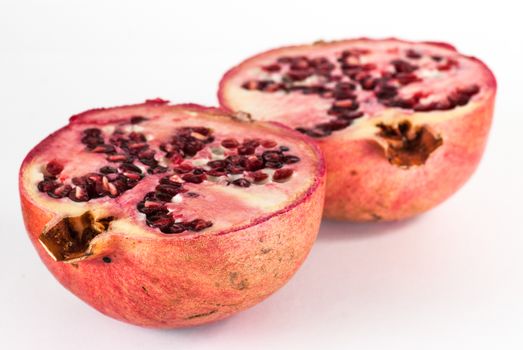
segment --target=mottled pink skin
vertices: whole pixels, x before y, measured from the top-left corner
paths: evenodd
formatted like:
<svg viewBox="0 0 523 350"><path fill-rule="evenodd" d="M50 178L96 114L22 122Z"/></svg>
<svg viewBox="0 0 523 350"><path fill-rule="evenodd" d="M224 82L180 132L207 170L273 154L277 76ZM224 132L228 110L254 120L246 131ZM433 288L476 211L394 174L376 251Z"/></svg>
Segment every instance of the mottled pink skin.
<svg viewBox="0 0 523 350"><path fill-rule="evenodd" d="M351 127L327 137L314 139L321 149L325 157L327 170L327 182L324 212L324 217L350 221L401 220L420 214L438 205L458 190L473 174L481 159L486 143L492 120L497 84L494 76L483 62L473 57L467 57L482 65L488 77L487 88L493 90L490 95L475 104L475 108L466 112L459 108L447 112L451 117L444 120L430 123L430 130L443 139L443 144L431 154L424 165L405 168L401 168L388 162L383 146L377 143L374 137L354 138L350 140L339 137L341 133L348 134L352 133ZM242 71L243 65L268 55L272 56L276 53L283 56L286 50L301 46L293 46L269 50L250 58L228 71L223 77L219 86L218 97L221 106L234 111L234 102L226 98L225 88L228 80ZM409 120L416 126L416 116L428 113L420 112L397 117L398 120ZM439 42L422 42L456 52L456 48L450 44ZM336 45L355 41L376 39L359 38L333 42ZM410 41L392 38L386 39L406 43ZM319 45L329 45L328 41ZM284 124L285 120L276 119Z"/></svg>
<svg viewBox="0 0 523 350"><path fill-rule="evenodd" d="M318 141L326 159L327 171L327 188L324 215L330 218L358 221L385 220L398 220L407 218L426 211L448 198L465 183L475 170L482 156L491 124L494 99L465 115L443 122L431 125L431 129L443 138L443 143L428 159L424 165L405 169L392 165L387 161L382 147L372 140L360 139L349 142L340 142L335 138L326 138Z"/></svg>
<svg viewBox="0 0 523 350"><path fill-rule="evenodd" d="M72 264L54 261L44 249L38 240L46 225L60 215L41 206L29 197L20 183L20 193L24 221L31 240L42 260L59 282L84 301L103 313L119 320L146 327L165 328L187 327L219 320L258 303L278 289L291 277L307 256L318 232L324 200L325 172L321 155L317 150L318 163L317 179L304 196L282 210L254 221L250 224L236 229L205 235L168 236L160 234L154 237L149 236L129 235L124 232L111 231L110 239L105 242L99 257ZM195 105L183 105L189 108L205 113L223 113L218 109L205 108ZM20 180L23 176L24 166L38 150L38 146L27 157L22 165ZM104 263L100 257L106 254L112 257L112 263ZM93 110L85 113L95 113L100 110ZM134 108L125 106L117 108Z"/></svg>

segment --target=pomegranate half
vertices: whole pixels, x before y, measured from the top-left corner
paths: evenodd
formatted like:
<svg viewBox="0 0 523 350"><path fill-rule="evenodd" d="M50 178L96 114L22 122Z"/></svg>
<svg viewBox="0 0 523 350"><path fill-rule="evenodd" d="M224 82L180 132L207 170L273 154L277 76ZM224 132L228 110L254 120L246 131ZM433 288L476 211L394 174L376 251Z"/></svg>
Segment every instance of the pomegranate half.
<svg viewBox="0 0 523 350"><path fill-rule="evenodd" d="M140 326L169 328L195 325L218 320L258 303L283 285L294 273L308 254L318 232L324 201L325 173L321 152L300 134L275 123L253 122L241 114L234 116L221 110L193 105L169 105L163 100L152 100L142 104L88 111L72 117L68 125L49 136L30 152L21 166L19 183L24 220L30 237L43 261L58 280L73 293L106 315Z"/></svg>
<svg viewBox="0 0 523 350"><path fill-rule="evenodd" d="M491 123L497 82L490 70L478 59L460 54L450 44L429 42L411 42L394 39L375 40L362 38L358 39L279 48L252 57L230 70L222 79L218 95L221 105L231 110L250 112L255 120L273 120L281 122L315 139L325 155L327 170L327 190L324 216L331 218L360 221L405 219L425 211L440 203L459 189L473 173L482 155Z"/></svg>

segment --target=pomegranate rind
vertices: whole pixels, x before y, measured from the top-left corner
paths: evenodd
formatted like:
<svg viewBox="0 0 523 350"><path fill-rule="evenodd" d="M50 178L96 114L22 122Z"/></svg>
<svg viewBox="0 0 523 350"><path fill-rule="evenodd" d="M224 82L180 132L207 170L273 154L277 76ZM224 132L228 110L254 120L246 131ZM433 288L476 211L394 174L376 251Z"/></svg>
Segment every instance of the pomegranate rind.
<svg viewBox="0 0 523 350"><path fill-rule="evenodd" d="M479 65L482 75L481 94L464 106L445 111L416 112L387 108L383 115L373 116L359 125L354 125L326 137L314 139L324 153L327 167L327 184L324 217L341 220L355 221L400 220L412 217L428 210L443 202L459 189L472 176L480 161L485 148L492 121L497 85L494 75L482 61L472 56L459 55ZM248 102L244 98L240 99L231 94L231 81L241 76L243 71L270 57L284 56L298 48L302 54L307 49L312 55L318 47L335 46L341 49L348 48L357 43L377 43L389 41L414 45L429 45L457 54L455 47L449 44L440 42L414 42L392 38L384 39L357 38L330 42L320 42L310 45L298 45L273 49L251 57L226 72L219 84L218 99L222 107L231 110L242 110L253 113L253 119L274 120L285 123L283 118L272 118L270 113L259 115L249 106L256 103L255 98ZM419 127L428 127L434 135L442 139L442 145L432 152L424 164L418 166L400 167L389 162L383 142L376 135L375 125L380 122L397 123L405 120Z"/></svg>
<svg viewBox="0 0 523 350"><path fill-rule="evenodd" d="M173 235L151 234L135 228L132 234L112 228L99 242L91 258L73 263L56 262L39 242L40 235L49 224L59 219L62 214L48 209L29 195L23 179L27 165L40 150L40 146L35 147L24 160L20 172L20 193L23 217L28 234L41 259L58 281L81 299L103 313L119 320L141 326L159 328L172 328L192 326L222 319L258 303L280 288L295 272L307 256L318 232L324 200L325 180L325 169L321 154L315 146L311 144L316 164L313 184L295 201L284 208L241 226L208 234L204 232L177 236ZM189 109L198 113L225 116L223 110L190 104L173 106L156 100L143 104L92 110L72 117L73 122L82 122L94 118L101 110L118 112L140 108ZM270 128L282 129L294 137L299 142L307 143L306 138L277 124L270 124ZM253 123L253 127L264 124Z"/></svg>

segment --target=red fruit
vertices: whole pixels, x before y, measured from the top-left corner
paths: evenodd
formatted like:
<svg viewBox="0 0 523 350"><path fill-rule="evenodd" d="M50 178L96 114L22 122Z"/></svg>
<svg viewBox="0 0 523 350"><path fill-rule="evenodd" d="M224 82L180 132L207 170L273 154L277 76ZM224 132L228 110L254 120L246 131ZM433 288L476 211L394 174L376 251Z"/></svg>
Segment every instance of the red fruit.
<svg viewBox="0 0 523 350"><path fill-rule="evenodd" d="M65 287L106 315L137 325L164 328L189 326L218 320L258 303L284 284L302 263L309 251L318 231L323 206L325 179L323 161L318 149L301 135L280 125L242 120L221 110L191 105L170 106L159 99L144 104L88 111L72 117L69 125L52 134L32 150L23 162L20 172L20 191L24 220L31 239L46 266ZM273 182L268 175L275 171L262 161L256 165L256 173L267 177L266 181L253 181L251 170L245 168L249 157L261 158L265 148L255 146L258 138L272 140L283 158L295 157L300 161L280 164L294 174L284 182ZM233 139L255 147L254 155L238 155L237 148L222 147L223 140ZM96 148L105 144L115 146L114 154L122 155L121 159L110 160ZM172 165L169 160L175 153L183 157L183 164Z"/></svg>
<svg viewBox="0 0 523 350"><path fill-rule="evenodd" d="M473 173L483 153L491 122L496 91L496 81L490 70L478 59L459 54L450 44L425 42L411 42L393 39L375 40L365 38L275 49L248 59L225 74L220 84L219 99L222 105L231 110L249 111L255 120L272 120L281 122L315 139L325 155L327 167L326 217L359 221L404 219L430 209L452 195ZM277 91L266 92L264 88L267 80L279 86ZM279 70L268 70L264 68L278 64ZM243 86L248 81L250 89Z"/></svg>

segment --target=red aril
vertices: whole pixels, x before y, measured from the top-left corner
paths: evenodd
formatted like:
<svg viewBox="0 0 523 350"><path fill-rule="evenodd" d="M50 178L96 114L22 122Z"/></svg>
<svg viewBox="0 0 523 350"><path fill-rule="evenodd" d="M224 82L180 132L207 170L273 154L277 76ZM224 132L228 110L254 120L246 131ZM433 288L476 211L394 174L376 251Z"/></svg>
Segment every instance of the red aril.
<svg viewBox="0 0 523 350"><path fill-rule="evenodd" d="M275 123L253 122L240 115L234 116L221 110L193 105L168 105L165 101L155 100L143 104L89 111L72 117L69 124L51 135L35 147L24 160L20 172L20 192L25 223L31 239L46 266L66 288L103 313L123 321L143 326L168 328L194 325L218 320L258 303L284 284L305 259L317 234L323 207L325 177L322 157L317 148L298 133ZM240 155L239 148L249 149Z"/></svg>
<svg viewBox="0 0 523 350"><path fill-rule="evenodd" d="M482 155L491 123L497 82L490 70L478 59L460 54L451 45L431 42L411 42L393 39L375 40L366 38L279 48L252 57L230 70L221 80L219 92L220 104L231 110L250 112L254 119L279 121L315 139L325 155L327 168L326 217L359 221L404 219L425 211L440 203L454 193L472 175Z"/></svg>

